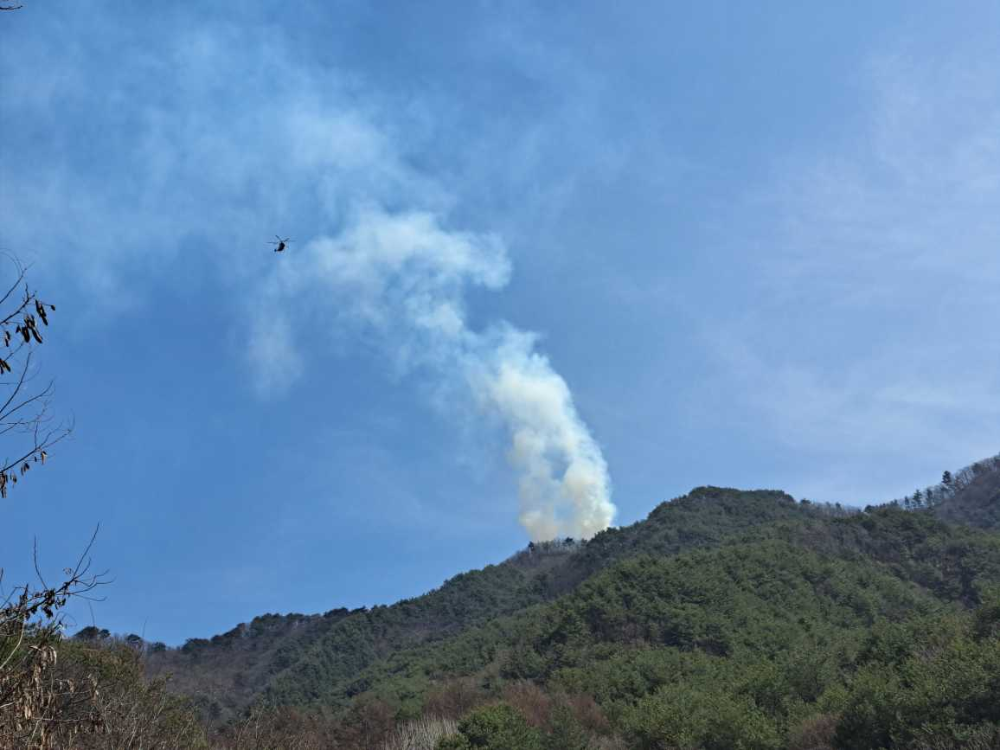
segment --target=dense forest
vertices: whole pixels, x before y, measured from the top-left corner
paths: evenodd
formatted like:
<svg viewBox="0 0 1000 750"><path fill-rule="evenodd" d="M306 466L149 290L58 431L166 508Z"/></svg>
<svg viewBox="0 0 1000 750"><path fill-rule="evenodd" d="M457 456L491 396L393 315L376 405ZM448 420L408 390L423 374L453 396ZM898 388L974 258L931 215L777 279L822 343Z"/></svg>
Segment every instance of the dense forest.
<svg viewBox="0 0 1000 750"><path fill-rule="evenodd" d="M58 747L393 748L680 748L813 749L828 748L1000 748L1000 456L943 477L943 483L910 498L862 510L798 501L784 493L703 487L655 508L645 521L603 532L586 543L570 539L530 545L501 564L456 576L434 592L389 606L312 615L264 615L210 639L193 638L177 649L89 627L58 643L59 661L48 668L52 679L93 685L91 693L71 695L72 739L65 732Z"/></svg>

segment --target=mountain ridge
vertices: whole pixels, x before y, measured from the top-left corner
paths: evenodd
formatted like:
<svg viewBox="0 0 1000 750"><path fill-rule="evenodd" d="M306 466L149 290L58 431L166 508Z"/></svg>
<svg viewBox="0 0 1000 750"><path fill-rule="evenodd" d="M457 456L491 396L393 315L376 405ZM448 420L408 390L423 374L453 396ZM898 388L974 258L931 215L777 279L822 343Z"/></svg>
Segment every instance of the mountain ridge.
<svg viewBox="0 0 1000 750"><path fill-rule="evenodd" d="M321 615L264 615L211 639L190 639L177 650L159 650L149 655L148 668L151 676L170 673L176 690L200 698L213 718L227 718L240 711L257 692L247 688L257 679L273 680L313 647L326 652L321 662L337 676L362 668L380 655L379 633L392 626L385 612L419 608L430 600L432 613L426 618L413 617L410 623L416 634L412 640L402 637L409 646L425 641L419 634L447 637L484 619L499 616L554 599L613 561L654 549L661 555L720 542L725 536L782 519L788 520L822 512L778 490L741 490L708 486L696 488L689 494L658 504L645 519L625 527L607 529L586 542L548 542L529 545L500 563L457 574L426 594L389 604L354 610L335 609ZM225 658L215 657L221 651L246 654L247 669L219 669ZM240 649L246 634L261 638L261 648ZM464 611L473 603L483 611L477 618ZM320 696L302 695L295 700L314 700Z"/></svg>
<svg viewBox="0 0 1000 750"><path fill-rule="evenodd" d="M211 639L192 639L179 649L160 649L146 655L149 675L172 674L173 690L192 697L208 720L222 726L256 704L294 706L348 719L366 706L383 705L400 720L422 716L456 689L465 703L482 702L521 682L546 690L591 696L612 723L638 733L635 706L666 688L665 683L640 680L624 693L601 689L615 663L628 672L636 658L665 660L697 684L691 665L739 676L741 670L800 669L787 661L791 652L818 653L816 666L831 674L820 693L796 687L795 707L768 710L765 723L776 733L789 732L805 701L815 709L850 690L869 634L883 627L912 628L918 622L937 623L982 608L992 585L1000 588L1000 535L990 508L1000 493L1000 460L990 459L955 475L948 489L928 493L937 503L895 502L863 510L798 501L780 490L745 490L706 486L656 506L643 521L602 532L589 541L563 540L529 545L500 563L453 576L434 591L389 605L308 615L265 615ZM732 700L764 700L737 691Z"/></svg>

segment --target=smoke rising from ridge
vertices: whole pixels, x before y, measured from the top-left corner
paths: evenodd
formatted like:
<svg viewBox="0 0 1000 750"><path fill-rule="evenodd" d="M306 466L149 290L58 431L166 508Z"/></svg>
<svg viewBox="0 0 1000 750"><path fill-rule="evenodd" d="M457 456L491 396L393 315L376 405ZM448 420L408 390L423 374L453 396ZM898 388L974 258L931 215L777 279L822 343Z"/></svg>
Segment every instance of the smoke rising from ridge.
<svg viewBox="0 0 1000 750"><path fill-rule="evenodd" d="M205 18L190 26L183 15L158 18L136 30L128 25L101 28L101 44L63 45L41 91L11 89L0 102L13 120L37 121L53 141L70 143L91 162L116 166L122 179L110 180L81 162L64 160L39 168L29 159L13 163L15 179L0 182L6 213L5 244L29 246L41 228L70 283L86 288L95 308L133 299L134 279L158 278L180 258L199 257L198 263L184 263L185 273L217 273L235 293L232 302L241 325L250 320L245 352L260 394L281 393L309 368L305 336L297 343L295 333L323 318L339 328L376 332L385 352L402 369L426 372L452 394L465 392L484 420L501 424L510 436L509 460L521 475L522 521L532 538L593 535L613 519L607 470L599 449L577 414L567 385L535 347L535 337L500 324L477 332L468 326L463 299L471 288L498 290L506 286L511 269L504 244L494 235L456 231L444 220L457 201L422 164L428 136L419 132L435 119L407 86L404 96L368 89L364 73L311 60L279 32L228 13L222 25ZM88 131L55 126L72 120L79 91L91 81L112 81L116 105L93 108ZM276 257L264 243L277 229L295 238L288 252ZM37 54L19 41L3 51L13 60ZM92 23L90 15L59 16L60 23ZM38 216L61 216L42 228ZM100 50L116 49L114 65ZM444 141L447 125L434 135Z"/></svg>
<svg viewBox="0 0 1000 750"><path fill-rule="evenodd" d="M503 423L509 436L508 460L519 474L520 522L535 542L565 536L588 539L611 524L616 510L610 499L610 478L601 450L577 412L567 383L536 348L537 336L502 323L480 332L469 329L463 295L471 286L497 290L506 286L512 269L503 243L496 235L445 230L439 215L426 211L391 212L371 203L353 210L341 233L313 239L279 266L275 295L282 298L308 296L331 301L341 322L360 325L377 332L385 348L408 369L419 368L438 380L466 388L481 415ZM269 341L275 333L288 334L285 326L262 322L253 335L251 357L277 350Z"/></svg>

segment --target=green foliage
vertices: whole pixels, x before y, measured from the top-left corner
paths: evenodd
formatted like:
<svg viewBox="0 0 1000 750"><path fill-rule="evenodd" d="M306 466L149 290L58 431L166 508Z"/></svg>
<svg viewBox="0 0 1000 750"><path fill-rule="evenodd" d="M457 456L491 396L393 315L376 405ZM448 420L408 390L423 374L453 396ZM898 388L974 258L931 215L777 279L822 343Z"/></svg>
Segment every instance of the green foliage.
<svg viewBox="0 0 1000 750"><path fill-rule="evenodd" d="M459 722L459 737L446 738L437 744L438 750L460 750L466 748L472 748L486 750L543 750L542 733L529 725L522 715L508 705L501 703L476 709Z"/></svg>
<svg viewBox="0 0 1000 750"><path fill-rule="evenodd" d="M217 670L238 655L240 685L266 685L266 695L279 704L323 707L335 717L352 715L361 705L379 705L398 721L428 715L462 720L459 733L440 741L439 748L518 747L576 750L592 747L665 748L911 748L990 747L1000 724L1000 646L1000 534L941 522L935 515L950 499L924 513L886 506L855 514L832 506L798 503L782 493L701 488L686 497L660 506L641 524L602 533L586 544L564 541L535 545L504 564L454 578L434 593L388 607L291 620L272 615L241 631L169 655L191 670ZM586 696L591 709L571 708L564 696Z"/></svg>
<svg viewBox="0 0 1000 750"><path fill-rule="evenodd" d="M643 698L623 716L622 726L631 747L641 750L657 750L664 747L699 748L706 750L773 750L781 746L781 737L774 720L765 715L750 699L733 695L721 690L693 690L680 682L660 688L655 694Z"/></svg>
<svg viewBox="0 0 1000 750"><path fill-rule="evenodd" d="M975 636L979 638L1000 637L1000 585L985 586L980 596L982 604L975 610L974 629Z"/></svg>
<svg viewBox="0 0 1000 750"><path fill-rule="evenodd" d="M78 640L87 641L100 641L110 639L111 633L105 629L100 629L92 625L83 628L76 633L73 637Z"/></svg>
<svg viewBox="0 0 1000 750"><path fill-rule="evenodd" d="M436 746L436 750L471 750L472 746L464 735L453 735L441 739Z"/></svg>
<svg viewBox="0 0 1000 750"><path fill-rule="evenodd" d="M549 730L545 745L547 750L587 750L590 745L590 735L577 718L569 707L565 705L559 705L554 708L551 716Z"/></svg>
<svg viewBox="0 0 1000 750"><path fill-rule="evenodd" d="M991 633L983 635L976 626L982 620L978 613L973 618L966 614L943 617L934 622L916 622L873 633L861 654L860 667L850 683L850 690L836 736L840 747L912 747L931 740L960 744L992 727L1000 727L1000 637Z"/></svg>
<svg viewBox="0 0 1000 750"><path fill-rule="evenodd" d="M511 566L491 566L486 569L457 576L436 591L422 597L352 615L336 623L310 643L300 643L294 652L280 652L276 661L277 673L267 691L269 699L278 703L299 703L320 702L346 705L347 698L370 689L373 684L362 675L369 665L400 651L438 642L497 616L516 612L543 600L532 577Z"/></svg>

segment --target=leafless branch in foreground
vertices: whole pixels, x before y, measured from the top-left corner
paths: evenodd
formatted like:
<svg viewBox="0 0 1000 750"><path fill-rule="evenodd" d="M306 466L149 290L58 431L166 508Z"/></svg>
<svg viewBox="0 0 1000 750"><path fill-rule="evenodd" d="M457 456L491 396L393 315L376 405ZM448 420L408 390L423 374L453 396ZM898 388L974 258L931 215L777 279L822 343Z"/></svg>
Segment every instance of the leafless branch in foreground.
<svg viewBox="0 0 1000 750"><path fill-rule="evenodd" d="M57 646L61 640L64 627L64 608L73 598L94 599L93 592L109 582L105 573L93 573L90 554L98 532L97 528L73 567L64 569L63 582L49 587L39 568L36 545L34 560L37 583L15 586L7 592L0 569L0 748L27 747L48 748L53 727L72 721L76 726L73 731L97 727L99 718L89 707L97 693L96 681L85 675L83 679L67 679L56 674Z"/></svg>
<svg viewBox="0 0 1000 750"><path fill-rule="evenodd" d="M0 437L6 438L5 455L0 460L0 499L7 498L9 490L35 466L44 465L49 457L52 447L70 435L72 430L72 423L54 421L51 411L53 382L36 385L37 371L33 363L35 349L44 341L42 332L49 324L50 315L55 312L55 306L41 300L26 282L27 268L15 256L5 255L12 272L12 281L0 288Z"/></svg>

